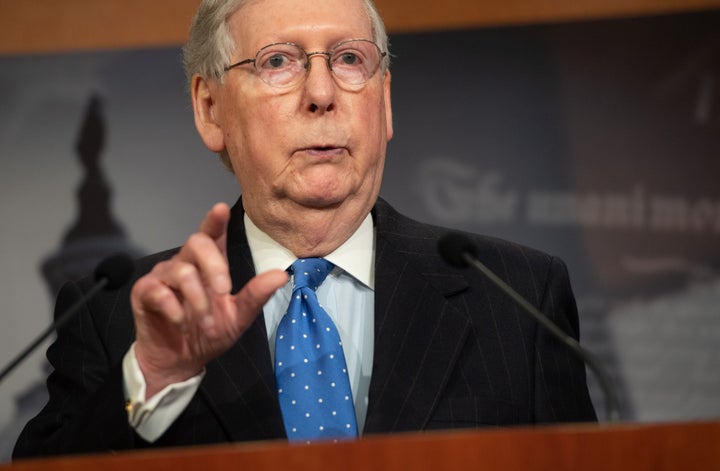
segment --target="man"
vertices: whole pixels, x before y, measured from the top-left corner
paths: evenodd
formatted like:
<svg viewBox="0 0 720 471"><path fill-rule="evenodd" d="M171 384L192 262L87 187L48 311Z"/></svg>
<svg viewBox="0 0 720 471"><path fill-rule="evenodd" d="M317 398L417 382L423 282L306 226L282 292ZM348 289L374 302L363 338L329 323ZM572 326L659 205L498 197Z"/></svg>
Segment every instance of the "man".
<svg viewBox="0 0 720 471"><path fill-rule="evenodd" d="M444 265L436 253L436 242L445 230L408 220L378 198L387 142L393 136L387 42L382 23L370 0L318 0L311 5L299 0L205 0L199 8L185 53L196 126L206 146L220 155L236 175L243 192L236 206L215 205L183 247L140 260L132 289L96 298L59 336L47 354L55 369L48 382L50 402L27 426L16 445L15 457L161 446L292 437L277 378L279 327L293 291L286 270L295 260L324 257L336 266L316 294L339 329L351 390L356 434L492 425L596 420L585 382L584 366L519 311L513 302L474 273L461 273ZM571 335L578 337L577 314L564 265L550 256L497 239L473 236L486 263ZM66 286L58 297L58 313L89 287L87 281Z"/></svg>

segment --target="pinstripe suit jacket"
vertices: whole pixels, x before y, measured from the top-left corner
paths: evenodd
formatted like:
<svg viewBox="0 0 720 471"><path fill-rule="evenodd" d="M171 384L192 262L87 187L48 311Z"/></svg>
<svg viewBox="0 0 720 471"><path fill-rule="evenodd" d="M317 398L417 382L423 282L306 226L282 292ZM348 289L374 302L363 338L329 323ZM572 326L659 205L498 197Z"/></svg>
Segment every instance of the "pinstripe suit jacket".
<svg viewBox="0 0 720 471"><path fill-rule="evenodd" d="M458 271L447 266L436 253L436 242L448 230L415 222L397 213L385 202L379 199L373 211L376 228L375 348L365 434L387 432L554 422L597 420L587 390L584 366L522 313L511 300L472 271ZM149 447L127 425L120 362L135 336L127 288L95 298L75 320L62 329L47 355L55 369L48 381L50 399L43 411L26 426L15 448L15 457ZM199 392L168 431L153 446L176 446L227 441L272 439L285 437L264 323L260 317L231 350L209 364ZM578 316L564 263L551 256L501 240L472 235L480 251L481 260L571 335L578 337ZM240 287L255 274L244 230L241 203L233 208L228 237L228 254L234 287ZM89 280L66 286L58 297L56 312L61 312L91 285ZM137 278L177 251L173 250L142 259L137 266Z"/></svg>

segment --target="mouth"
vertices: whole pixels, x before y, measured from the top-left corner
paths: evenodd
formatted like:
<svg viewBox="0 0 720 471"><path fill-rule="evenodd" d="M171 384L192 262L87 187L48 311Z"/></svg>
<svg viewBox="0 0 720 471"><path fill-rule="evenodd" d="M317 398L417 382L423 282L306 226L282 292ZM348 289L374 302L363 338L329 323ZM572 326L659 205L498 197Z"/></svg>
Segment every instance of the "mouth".
<svg viewBox="0 0 720 471"><path fill-rule="evenodd" d="M302 148L298 150L300 153L304 153L315 157L328 158L343 154L348 150L345 147L332 145L321 145L317 146L311 146Z"/></svg>

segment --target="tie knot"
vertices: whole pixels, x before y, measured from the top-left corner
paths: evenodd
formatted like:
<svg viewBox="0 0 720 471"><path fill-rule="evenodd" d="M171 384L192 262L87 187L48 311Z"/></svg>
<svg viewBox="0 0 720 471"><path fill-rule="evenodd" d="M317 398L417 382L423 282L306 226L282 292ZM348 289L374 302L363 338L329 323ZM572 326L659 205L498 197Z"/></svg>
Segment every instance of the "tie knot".
<svg viewBox="0 0 720 471"><path fill-rule="evenodd" d="M297 259L291 266L291 272L294 276L293 287L294 290L299 288L306 287L315 290L320 286L334 266L331 262L321 258L309 258L305 259Z"/></svg>

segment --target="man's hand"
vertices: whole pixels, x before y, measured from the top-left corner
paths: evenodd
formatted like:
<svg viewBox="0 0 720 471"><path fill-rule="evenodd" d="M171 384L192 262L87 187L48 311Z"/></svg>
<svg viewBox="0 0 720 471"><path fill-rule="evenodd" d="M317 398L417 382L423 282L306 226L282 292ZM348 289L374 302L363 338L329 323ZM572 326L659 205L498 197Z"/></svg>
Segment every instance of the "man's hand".
<svg viewBox="0 0 720 471"><path fill-rule="evenodd" d="M146 400L170 384L183 381L200 373L207 362L229 349L252 323L272 294L289 280L287 274L280 270L268 271L253 278L236 295L231 295L231 282L226 254L226 231L230 213L227 204L219 203L210 210L201 224L199 232L191 235L179 253L171 259L157 264L150 273L139 279L132 288L131 300L137 333L135 353L146 382Z"/></svg>

